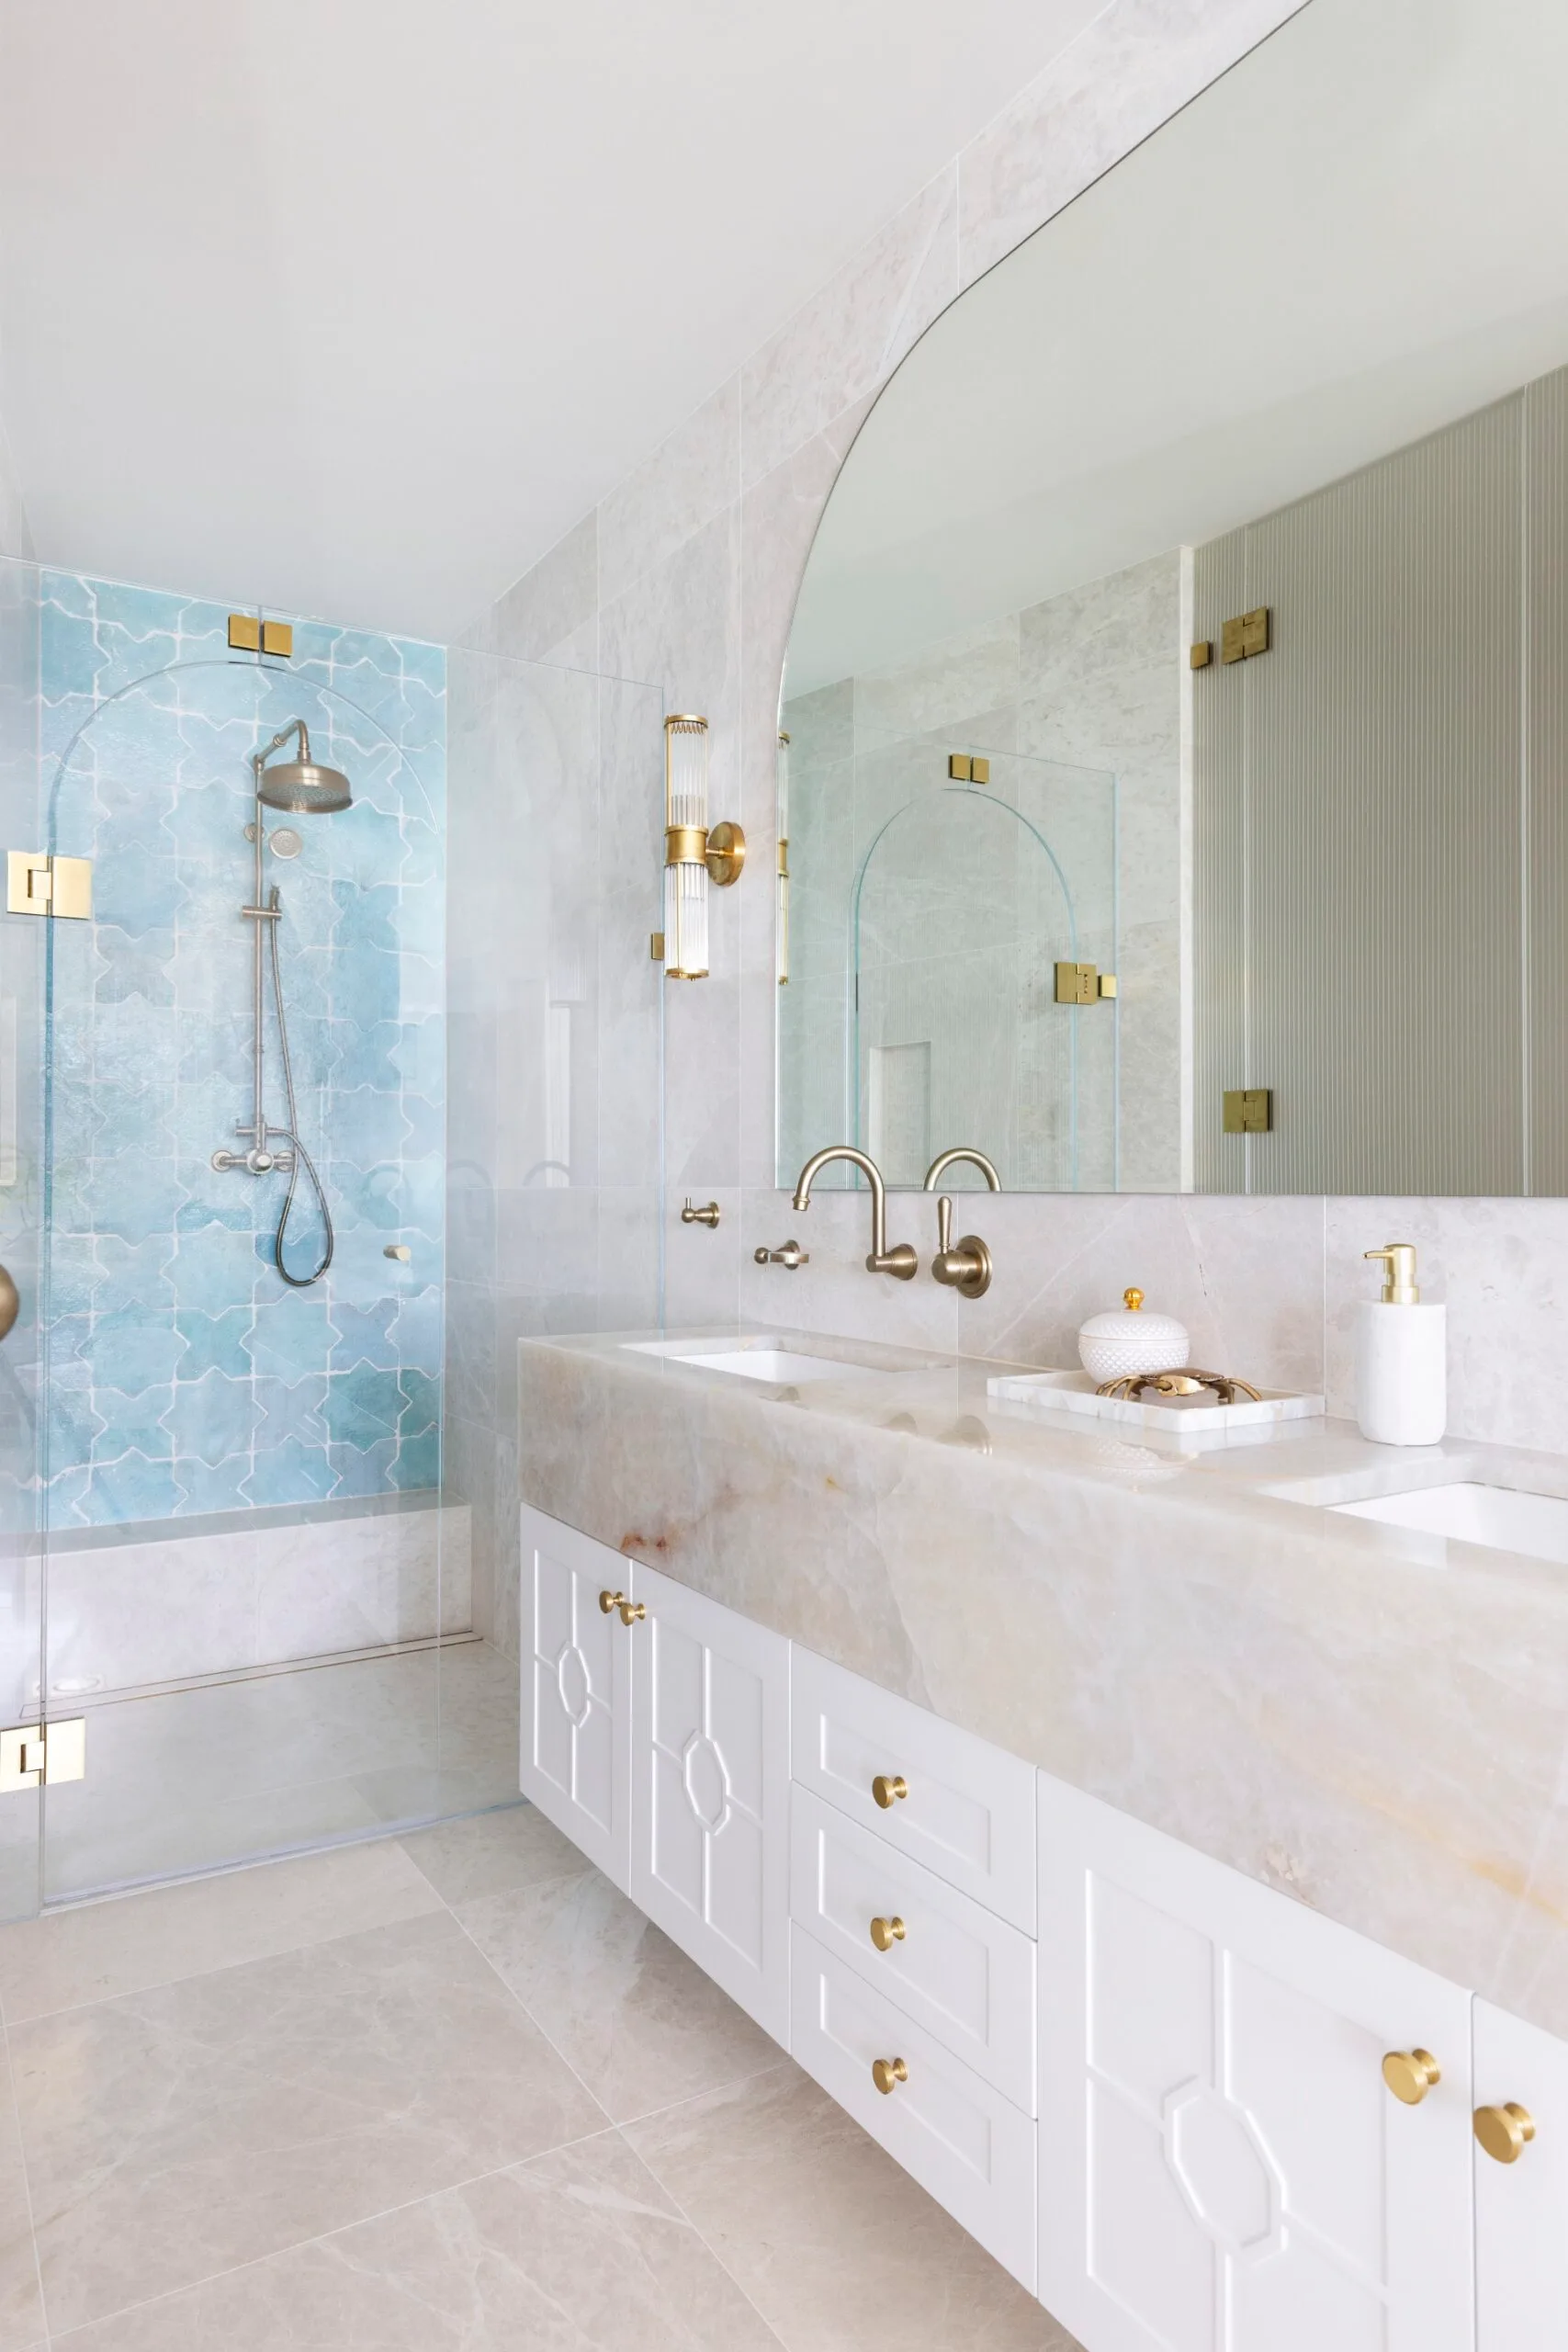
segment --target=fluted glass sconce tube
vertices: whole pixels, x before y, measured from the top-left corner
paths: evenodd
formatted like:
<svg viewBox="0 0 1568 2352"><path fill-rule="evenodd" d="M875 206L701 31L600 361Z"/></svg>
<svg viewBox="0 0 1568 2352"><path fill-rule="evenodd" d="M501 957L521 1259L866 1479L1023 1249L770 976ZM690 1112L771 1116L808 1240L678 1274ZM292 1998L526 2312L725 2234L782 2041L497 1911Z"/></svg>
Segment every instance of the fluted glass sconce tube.
<svg viewBox="0 0 1568 2352"><path fill-rule="evenodd" d="M708 828L708 720L696 715L673 715L666 718L665 802L664 969L666 978L696 978L708 976L708 885L727 887L738 879L746 855L744 837L739 827L727 822Z"/></svg>
<svg viewBox="0 0 1568 2352"><path fill-rule="evenodd" d="M780 987L788 983L790 964L789 922L790 882L788 858L789 799L789 732L781 729L778 736L778 812L776 938L776 978Z"/></svg>

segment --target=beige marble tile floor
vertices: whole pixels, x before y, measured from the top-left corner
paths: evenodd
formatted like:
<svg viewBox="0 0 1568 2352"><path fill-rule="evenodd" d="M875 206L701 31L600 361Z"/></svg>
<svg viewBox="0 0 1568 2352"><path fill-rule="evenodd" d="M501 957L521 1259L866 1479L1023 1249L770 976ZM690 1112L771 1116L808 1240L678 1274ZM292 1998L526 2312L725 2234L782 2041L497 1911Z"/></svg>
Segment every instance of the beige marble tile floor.
<svg viewBox="0 0 1568 2352"><path fill-rule="evenodd" d="M0 2352L1075 2352L1069 2338L532 1808L522 1806L392 1838L152 1889L0 1929L0 2001L8 2071L0 2081Z"/></svg>

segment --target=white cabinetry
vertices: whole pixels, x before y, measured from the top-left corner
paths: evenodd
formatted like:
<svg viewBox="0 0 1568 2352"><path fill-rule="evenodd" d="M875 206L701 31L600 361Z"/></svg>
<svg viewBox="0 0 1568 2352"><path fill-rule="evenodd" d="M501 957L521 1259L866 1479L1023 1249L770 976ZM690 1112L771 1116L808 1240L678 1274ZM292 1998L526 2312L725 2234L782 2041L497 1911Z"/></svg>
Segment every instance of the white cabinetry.
<svg viewBox="0 0 1568 2352"><path fill-rule="evenodd" d="M1478 2126L1473 2150L1478 2304L1478 2352L1531 2352L1568 2344L1568 2043L1478 1999L1473 2011L1473 2086Z"/></svg>
<svg viewBox="0 0 1568 2352"><path fill-rule="evenodd" d="M632 1569L632 1597L647 1612L633 1627L630 1894L640 1907L767 2030L787 2044L789 2007L788 1959L789 1645L781 1637L637 1563Z"/></svg>
<svg viewBox="0 0 1568 2352"><path fill-rule="evenodd" d="M1457 1986L1043 1775L1040 1793L1041 2188L1040 2293L1053 2312L1094 2352L1467 2352L1472 2341L1469 1996ZM1382 2079L1385 2054L1420 2050L1437 2058L1441 2075L1416 2105L1402 2104Z"/></svg>
<svg viewBox="0 0 1568 2352"><path fill-rule="evenodd" d="M628 1587L632 1564L592 1539L525 1506L521 1524L523 1690L520 1785L524 1793L619 1887L627 1886L629 1831L630 1650L619 1614L602 1610L601 1594Z"/></svg>

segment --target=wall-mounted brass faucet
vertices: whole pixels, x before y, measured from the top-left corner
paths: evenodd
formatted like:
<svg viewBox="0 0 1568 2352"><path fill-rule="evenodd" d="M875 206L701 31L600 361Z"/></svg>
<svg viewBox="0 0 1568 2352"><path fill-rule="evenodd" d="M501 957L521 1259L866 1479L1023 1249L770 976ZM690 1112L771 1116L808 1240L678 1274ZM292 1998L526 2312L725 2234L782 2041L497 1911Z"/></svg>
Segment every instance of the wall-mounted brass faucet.
<svg viewBox="0 0 1568 2352"><path fill-rule="evenodd" d="M963 1296L978 1299L989 1286L994 1268L987 1246L977 1235L964 1235L955 1246L952 1238L953 1200L944 1194L938 1199L938 1250L931 1265L932 1275L940 1283L958 1289ZM970 1162L982 1171L992 1193L1003 1190L994 1164L979 1150L960 1147L942 1153L932 1163L924 1180L923 1191L932 1192L947 1167L958 1162Z"/></svg>
<svg viewBox="0 0 1568 2352"><path fill-rule="evenodd" d="M822 1167L841 1159L857 1167L868 1179L872 1203L872 1249L864 1262L868 1272L908 1281L918 1272L918 1256L912 1246L903 1242L889 1250L886 1243L886 1191L882 1175L874 1160L852 1146L834 1146L819 1150L806 1163L800 1174L794 1198L795 1208L804 1214L809 1207L811 1186Z"/></svg>

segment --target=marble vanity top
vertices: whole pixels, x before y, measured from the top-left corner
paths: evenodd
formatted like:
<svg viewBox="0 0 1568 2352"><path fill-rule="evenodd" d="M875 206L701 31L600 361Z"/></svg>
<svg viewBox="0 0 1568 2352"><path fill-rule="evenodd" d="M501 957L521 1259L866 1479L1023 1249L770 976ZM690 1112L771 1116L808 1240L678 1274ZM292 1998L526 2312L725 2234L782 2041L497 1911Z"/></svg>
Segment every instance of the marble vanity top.
<svg viewBox="0 0 1568 2352"><path fill-rule="evenodd" d="M1159 1435L1021 1411L987 1393L998 1365L769 1329L765 1343L784 1352L844 1358L844 1376L774 1385L646 1351L653 1333L523 1341L519 1350L521 1489L531 1503L1559 2033L1568 2034L1568 1567L1321 1507L1464 1480L1568 1497L1568 1457L1457 1442L1408 1451L1370 1444L1346 1421L1318 1419L1236 1432L1236 1442L1193 1453ZM761 1336L732 1328L671 1335L693 1354L720 1354Z"/></svg>

